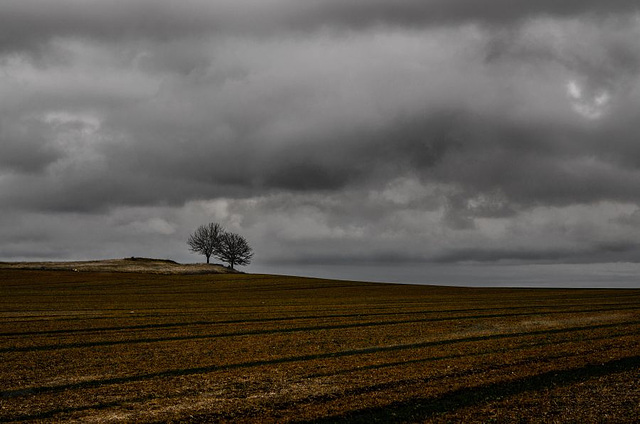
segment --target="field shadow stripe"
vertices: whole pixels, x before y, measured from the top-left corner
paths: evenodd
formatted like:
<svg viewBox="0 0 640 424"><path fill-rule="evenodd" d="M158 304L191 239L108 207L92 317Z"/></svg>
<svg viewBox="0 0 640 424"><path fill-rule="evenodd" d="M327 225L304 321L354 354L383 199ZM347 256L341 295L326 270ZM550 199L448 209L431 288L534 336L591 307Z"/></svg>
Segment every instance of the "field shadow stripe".
<svg viewBox="0 0 640 424"><path fill-rule="evenodd" d="M168 370L152 373L95 380L52 386L42 386L0 391L0 397L6 398L67 390L142 381L157 378L195 375L219 371L289 363L360 355L383 352L390 352L403 350L455 344L460 343L513 338L528 336L535 336L583 331L601 328L619 327L620 323L591 326L574 327L559 329L540 330L530 332L508 333L452 339L431 341L418 343L384 346L380 346L342 351L278 358L269 360L253 361L240 363ZM640 324L639 320L633 324Z"/></svg>
<svg viewBox="0 0 640 424"><path fill-rule="evenodd" d="M180 336L154 337L120 340L108 340L89 342L63 343L59 344L0 348L0 353L49 351L73 348L82 348L123 345L143 343L152 343L178 341L213 339L219 338L264 335L329 330L335 330L351 328L359 328L427 322L440 322L454 320L472 320L484 318L497 318L519 316L536 316L541 314L531 313L476 315L470 315L454 317L430 318L363 322L328 325L270 329L260 330L253 330L223 333ZM636 324L640 321L622 321L614 324L619 325Z"/></svg>
<svg viewBox="0 0 640 424"><path fill-rule="evenodd" d="M153 395L152 395L128 399L122 399L114 401L75 407L67 407L36 413L18 415L6 417L0 417L0 422L14 422L38 420L42 420L52 418L60 414L66 414L90 410L100 410L120 406L124 404L145 402L157 398Z"/></svg>
<svg viewBox="0 0 640 424"><path fill-rule="evenodd" d="M313 378L328 377L347 374L356 372L403 366L452 359L471 358L485 355L498 354L535 348L552 344L555 346L575 342L578 340L562 340L560 341L531 343L514 347L497 349L485 350L478 352L431 357L374 364L329 372L309 374L304 378ZM636 336L640 334L640 332L628 332L624 333L611 333L603 336L587 338L579 340L581 343L588 342L605 340L617 337Z"/></svg>
<svg viewBox="0 0 640 424"><path fill-rule="evenodd" d="M179 327L195 325L219 325L286 321L309 319L352 318L374 316L421 315L429 315L464 312L495 311L525 309L536 309L536 311L518 313L496 314L485 314L470 316L460 316L436 318L424 318L424 320L444 321L450 319L469 319L481 317L521 316L534 315L579 313L639 310L640 306L634 303L634 306L609 308L605 307L587 309L545 310L531 306L506 307L502 308L477 308L442 310L421 310L405 312L384 312L314 315L310 315L249 319L241 319L210 321L212 320L170 323L141 324L124 326L115 326L73 329L65 329L13 332L0 332L0 336L19 336L69 334L109 331ZM86 319L122 319L121 315L112 317L88 317L61 319L55 321ZM545 306L544 309L554 309L566 306L558 305L556 306ZM157 317L160 315L144 315L141 317ZM23 320L22 322L36 322L33 320ZM620 305L613 304L609 306L622 306L627 304ZM141 318L139 314L134 318ZM596 306L605 306L601 304Z"/></svg>
<svg viewBox="0 0 640 424"><path fill-rule="evenodd" d="M427 420L435 415L454 411L475 405L482 404L531 391L540 391L551 387L566 386L593 378L640 368L640 356L632 356L603 363L586 365L581 367L551 371L536 375L505 382L498 382L472 387L459 389L434 397L421 397L392 403L388 405L357 410L337 415L310 420L297 421L298 424L335 424L347 422L352 423L384 423L415 422Z"/></svg>

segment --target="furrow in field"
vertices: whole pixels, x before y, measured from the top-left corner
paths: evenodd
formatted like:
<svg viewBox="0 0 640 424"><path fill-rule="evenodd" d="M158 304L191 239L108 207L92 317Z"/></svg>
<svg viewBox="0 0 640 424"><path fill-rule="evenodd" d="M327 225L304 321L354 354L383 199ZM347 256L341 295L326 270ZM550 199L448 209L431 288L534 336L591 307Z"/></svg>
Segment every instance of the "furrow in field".
<svg viewBox="0 0 640 424"><path fill-rule="evenodd" d="M236 418L248 419L256 408L265 408L267 402L270 410L279 410L307 408L318 409L319 405L330 405L343 402L359 404L363 398L367 399L374 394L379 398L386 393L389 398L407 398L402 393L438 392L440 388L462 383L474 385L483 380L503 381L512 379L523 373L529 375L541 368L543 373L550 368L562 370L561 365L574 366L576 362L589 360L589 346L582 345L581 349L570 348L550 351L532 350L518 357L503 356L497 355L473 362L449 361L450 366L437 368L430 367L414 370L409 369L404 373L377 374L375 378L362 378L346 381L333 381L330 385L325 381L291 376L289 383L281 382L279 390L269 385L243 386L244 395L237 399L227 391L230 396L228 405L236 408L234 413ZM149 400L153 396L124 399L120 402L107 402L79 407L68 407L13 417L19 419L31 419L41 417L49 417L94 409L98 410L111 408L138 402L143 403L152 411L154 406L161 410L163 404L160 398L171 403L173 409L179 410L181 404L186 409L185 404L193 406L197 402L220 402L220 397L206 391L199 397L193 391L185 390L181 393L164 394L149 405ZM600 356L605 353L610 362L612 354L623 358L626 350L611 344L611 339L608 344L600 344L592 347L591 355ZM141 393L137 386L130 386L127 393ZM217 405L223 415L225 401ZM100 388L87 388L80 391L86 393ZM631 346L638 346L634 339L630 339ZM291 386L296 394L292 400ZM59 400L49 404L59 404Z"/></svg>
<svg viewBox="0 0 640 424"><path fill-rule="evenodd" d="M219 333L177 335L160 337L145 337L111 340L76 341L69 343L43 344L37 344L38 340L31 337L17 339L12 336L4 336L5 347L0 348L0 353L17 352L46 351L64 349L142 343L152 343L185 340L213 339L217 338L301 332L310 332L326 330L335 330L351 328L359 328L418 323L431 323L449 321L481 320L533 316L542 315L534 312L528 313L516 313L454 316L450 317L409 319L397 320L383 320L334 324L325 323L321 325L296 327L288 327L279 325L274 328L247 329L243 328L239 331L231 331ZM164 330L171 327L181 327L168 324L164 326L152 326L134 327L134 329L160 329ZM193 332L196 326L206 326L220 324L209 322L199 322L187 328ZM573 311L572 314L588 313L593 314L594 310L584 310L580 311ZM557 311L546 315L565 314L565 311ZM21 341L30 345L24 346L18 345ZM98 331L97 336L101 338L105 335ZM628 310L636 310L639 308L632 308ZM613 310L607 310L604 312L613 312ZM615 312L626 310L622 309Z"/></svg>
<svg viewBox="0 0 640 424"><path fill-rule="evenodd" d="M201 374L230 369L239 369L296 362L302 362L320 359L346 357L378 353L402 351L410 349L418 349L437 346L444 346L463 343L487 341L493 341L523 337L548 336L558 334L567 334L602 329L619 328L622 323L613 323L565 328L505 333L427 341L423 342L385 346L376 346L356 349L292 356L278 357L271 359L234 363L221 364L188 368L165 370L151 373L92 380L69 384L47 386L29 387L17 389L0 391L0 397L8 398L18 396L29 395L46 392L105 385L114 385L134 381L148 380L161 377L182 376ZM640 321L624 323L628 325L639 325Z"/></svg>
<svg viewBox="0 0 640 424"><path fill-rule="evenodd" d="M161 329L200 326L234 324L253 324L262 323L329 319L344 318L356 318L365 319L370 317L397 316L412 316L412 319L380 321L365 323L361 325L380 325L415 322L436 322L441 321L509 317L561 314L592 313L630 311L640 311L640 306L633 304L633 306L623 306L603 308L582 309L544 310L538 309L527 312L509 313L488 313L473 315L462 315L428 318L414 318L420 315L431 315L456 312L474 312L504 310L499 308L473 309L442 311L425 310L408 312L364 313L317 315L308 315L262 318L224 320L173 322L154 323L103 327L73 328L50 330L1 332L0 336L7 337L49 335L59 336L80 333L107 332L118 332L129 330ZM529 307L523 307L519 309L533 309Z"/></svg>
<svg viewBox="0 0 640 424"><path fill-rule="evenodd" d="M640 370L640 356L631 356L611 360L603 363L591 363L576 367L558 370L554 369L538 374L530 375L505 381L492 381L485 384L469 386L465 385L433 397L418 397L379 406L370 407L331 416L297 422L304 423L325 424L346 422L359 423L384 422L396 422L408 420L424 420L437 414L447 412L469 406L483 403L531 391L538 391L553 387L568 385L595 377L632 370Z"/></svg>

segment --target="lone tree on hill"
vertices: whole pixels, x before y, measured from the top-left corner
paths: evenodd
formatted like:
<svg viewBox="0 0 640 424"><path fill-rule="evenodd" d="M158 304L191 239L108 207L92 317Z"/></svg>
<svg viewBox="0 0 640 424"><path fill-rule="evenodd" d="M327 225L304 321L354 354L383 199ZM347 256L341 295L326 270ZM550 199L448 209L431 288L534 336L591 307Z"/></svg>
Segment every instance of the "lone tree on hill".
<svg viewBox="0 0 640 424"><path fill-rule="evenodd" d="M253 251L247 242L245 238L237 234L226 232L220 237L220 244L218 250L214 253L216 257L229 264L230 268L234 270L234 265L248 265L253 257Z"/></svg>
<svg viewBox="0 0 640 424"><path fill-rule="evenodd" d="M199 226L194 233L190 235L187 243L189 246L191 251L202 254L206 257L207 264L210 264L210 257L217 251L220 246L222 236L224 233L224 229L217 223L211 223Z"/></svg>

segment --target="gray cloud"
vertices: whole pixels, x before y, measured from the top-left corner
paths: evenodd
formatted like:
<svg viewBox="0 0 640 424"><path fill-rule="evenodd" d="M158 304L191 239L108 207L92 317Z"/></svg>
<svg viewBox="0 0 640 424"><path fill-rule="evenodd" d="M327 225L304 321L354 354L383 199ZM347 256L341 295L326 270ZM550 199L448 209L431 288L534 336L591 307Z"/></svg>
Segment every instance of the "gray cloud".
<svg viewBox="0 0 640 424"><path fill-rule="evenodd" d="M136 38L146 38L162 40L216 33L262 35L290 31L312 31L325 28L359 29L382 25L405 27L419 27L470 22L494 24L510 24L535 16L567 17L586 15L603 16L637 12L637 3L632 0L611 0L607 2L576 0L559 2L555 1L493 0L480 3L472 0L438 0L432 1L404 0L395 2L362 0L346 2L335 0L304 2L289 0L264 0L239 3L229 0L210 1L200 0L185 0L178 5L170 0L121 0L108 2L72 0L49 1L43 0L9 0L2 3L3 12L0 18L0 51L40 50L48 40L58 37L86 37L95 39L116 40Z"/></svg>
<svg viewBox="0 0 640 424"><path fill-rule="evenodd" d="M546 264L555 263L575 264L601 262L620 262L639 263L640 244L631 242L600 243L580 250L572 249L555 249L549 248L538 250L524 249L520 250L506 249L460 249L442 254L432 259L437 263L455 263L471 261L481 263L485 262L542 263Z"/></svg>
<svg viewBox="0 0 640 424"><path fill-rule="evenodd" d="M214 219L251 238L264 263L313 264L452 262L565 262L635 260L640 176L640 153L637 141L640 80L640 26L633 2L434 1L293 2L288 0L257 1L240 9L237 2L151 1L92 2L69 0L53 2L9 1L0 6L0 76L0 206L9 214L0 220L4 241L0 246L0 257L54 257L89 252L95 256L147 256L146 248L162 256L162 245L178 259L190 258L183 245L189 228ZM105 239L104 248L90 245L94 239ZM28 219L41 223L31 230Z"/></svg>
<svg viewBox="0 0 640 424"><path fill-rule="evenodd" d="M28 120L17 121L5 118L0 118L0 139L3 142L2 153L0 157L0 167L15 172L21 172L32 173L39 172L50 163L56 160L60 154L55 149L48 145L48 139L51 135L51 132L47 125L37 121L33 122Z"/></svg>

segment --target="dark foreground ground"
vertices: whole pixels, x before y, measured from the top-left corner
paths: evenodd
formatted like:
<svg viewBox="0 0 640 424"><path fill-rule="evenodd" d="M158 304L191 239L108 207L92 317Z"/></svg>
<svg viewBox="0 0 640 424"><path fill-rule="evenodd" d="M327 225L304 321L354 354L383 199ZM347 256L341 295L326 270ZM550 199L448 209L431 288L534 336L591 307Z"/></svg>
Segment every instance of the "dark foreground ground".
<svg viewBox="0 0 640 424"><path fill-rule="evenodd" d="M24 422L315 422L320 423L343 422L640 422L640 290L577 290L454 288L374 284L260 275L167 275L21 270L0 269L0 421Z"/></svg>

